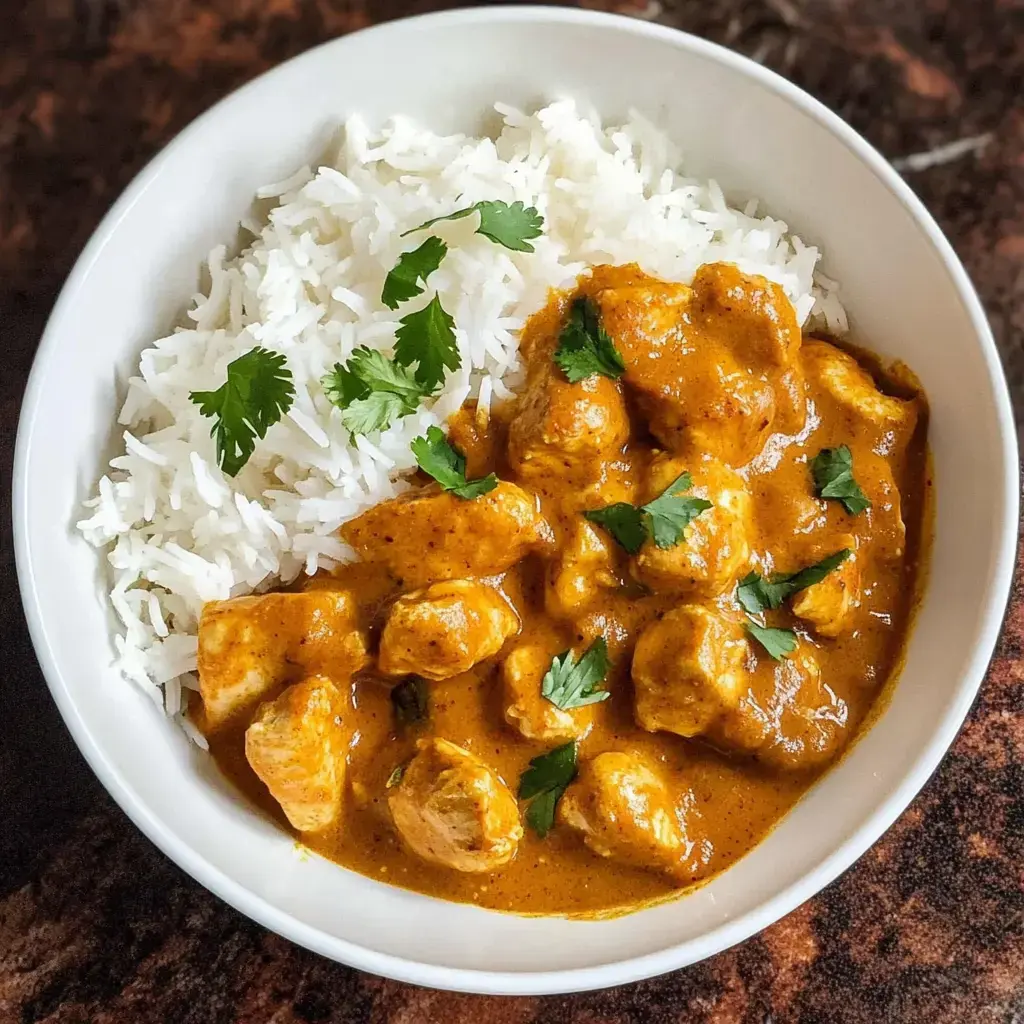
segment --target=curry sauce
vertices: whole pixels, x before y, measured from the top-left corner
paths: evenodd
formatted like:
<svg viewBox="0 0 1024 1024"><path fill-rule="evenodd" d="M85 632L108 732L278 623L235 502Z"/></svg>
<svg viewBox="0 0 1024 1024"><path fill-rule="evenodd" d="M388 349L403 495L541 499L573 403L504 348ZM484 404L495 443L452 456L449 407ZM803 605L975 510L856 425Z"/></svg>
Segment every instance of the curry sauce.
<svg viewBox="0 0 1024 1024"><path fill-rule="evenodd" d="M324 856L372 878L437 896L520 913L594 914L664 898L723 870L750 850L848 746L900 666L927 551L928 472L925 399L907 371L886 372L868 354L802 333L782 289L724 263L702 267L691 287L658 281L634 267L599 267L528 320L519 343L527 377L517 400L486 412L469 403L449 422L449 441L464 456L467 479L496 474L501 484L468 501L429 483L363 514L340 531L361 559L288 591L305 599L273 608L271 624L253 625L255 611L223 602L205 610L200 630L201 725L217 764L245 795L288 829L302 819L301 842ZM479 827L505 833L491 868L477 836L462 840L460 862L416 834L418 801L441 739L471 757L479 804L494 815ZM647 507L685 478L705 507L666 548L647 540L633 553L592 512L614 506ZM530 763L570 737L577 743L580 775L567 789L545 837L523 825L511 799ZM607 699L555 713L540 695L540 677L561 651L583 652L600 639L608 648ZM565 324L585 299L625 365L619 377L596 373L573 382L557 361ZM312 749L319 775L310 790L297 759L266 748L284 715L315 707L292 684L323 678L321 724ZM845 561L823 580L754 615L738 599L738 586L754 571L763 581L790 575L845 550ZM867 507L858 513L822 494L811 468L817 455L845 447ZM644 774L637 799L613 814L614 786L593 777L609 752ZM411 676L420 676L427 709L415 722L397 719L392 690ZM750 625L792 635L793 650L774 658ZM432 637L421 630L429 620L442 625ZM273 704L291 691L293 708Z"/></svg>

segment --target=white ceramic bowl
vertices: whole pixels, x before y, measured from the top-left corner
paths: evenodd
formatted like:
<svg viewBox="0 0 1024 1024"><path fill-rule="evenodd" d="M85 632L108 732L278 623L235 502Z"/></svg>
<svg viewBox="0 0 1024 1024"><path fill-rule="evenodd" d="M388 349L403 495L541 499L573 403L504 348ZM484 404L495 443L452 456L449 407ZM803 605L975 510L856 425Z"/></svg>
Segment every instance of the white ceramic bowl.
<svg viewBox="0 0 1024 1024"><path fill-rule="evenodd" d="M495 993L540 993L603 987L649 976L696 961L751 935L803 902L854 861L894 820L936 767L976 694L997 636L1011 578L1017 521L1017 454L1010 407L993 339L966 274L936 225L887 163L846 125L794 86L745 59L684 34L627 19L570 10L518 7L458 11L390 24L329 43L261 77L202 116L148 166L107 216L79 260L48 324L31 377L19 431L15 472L17 561L28 621L44 673L71 732L101 781L141 829L185 870L240 911L306 947L362 969L426 985ZM111 672L110 628L96 554L72 533L79 505L102 470L115 431L116 382L136 364L138 351L170 324L193 292L200 265L212 245L231 238L255 188L314 158L341 119L356 110L375 120L401 111L443 130L478 130L496 99L526 106L565 95L590 101L608 118L635 107L672 133L685 149L690 174L716 177L732 197L760 196L804 238L825 247L827 273L840 279L860 337L885 354L902 358L919 373L931 401L937 503L936 542L929 586L896 695L878 723L758 848L712 883L682 900L609 921L585 922L505 916L388 887L317 858L297 856L293 840L244 804L145 698Z"/></svg>

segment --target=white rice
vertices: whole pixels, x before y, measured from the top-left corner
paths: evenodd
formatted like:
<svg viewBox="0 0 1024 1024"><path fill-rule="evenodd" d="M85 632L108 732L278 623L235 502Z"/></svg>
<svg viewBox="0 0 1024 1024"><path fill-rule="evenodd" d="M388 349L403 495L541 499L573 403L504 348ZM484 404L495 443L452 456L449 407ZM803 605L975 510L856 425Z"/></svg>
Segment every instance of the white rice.
<svg viewBox="0 0 1024 1024"><path fill-rule="evenodd" d="M409 442L432 424L440 424L470 396L485 405L510 397L520 379L517 333L529 315L545 304L549 289L568 286L589 266L635 262L659 277L688 283L702 263L726 259L782 285L803 322L812 316L836 334L847 329L836 283L814 273L820 255L748 200L741 210L728 205L718 184L685 178L678 151L664 134L636 113L622 126L606 127L562 100L531 115L497 103L505 124L498 139L440 136L399 116L377 131L357 117L349 119L335 165L304 169L257 192L261 208L276 203L261 219L255 211L242 223L255 237L234 260L219 246L209 256L209 287L195 297L186 322L142 353L119 416L125 447L101 481L78 528L92 545L109 548L110 600L122 627L115 644L119 669L179 720L195 686L197 620L204 602L244 594L343 563L353 556L335 531L361 510L401 492L413 463ZM437 292L454 321L462 363L435 400L376 436L349 438L319 379L360 344L391 353L399 317ZM267 435L243 470L233 480L218 469L210 422L187 397L192 390L214 390L224 382L228 363L258 344L286 354L296 391L293 408ZM495 199L537 206L546 224L532 254L513 253L475 234L473 217L437 226L451 248L421 299L392 312L379 301L383 280L403 250L419 244L420 236L402 240L400 232L477 201Z"/></svg>

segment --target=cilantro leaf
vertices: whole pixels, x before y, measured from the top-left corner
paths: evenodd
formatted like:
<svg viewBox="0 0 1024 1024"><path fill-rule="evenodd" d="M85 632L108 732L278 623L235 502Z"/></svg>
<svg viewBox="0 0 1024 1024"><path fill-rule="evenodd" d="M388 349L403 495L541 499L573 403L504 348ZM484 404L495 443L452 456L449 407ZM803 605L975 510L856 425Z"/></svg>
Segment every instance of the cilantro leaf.
<svg viewBox="0 0 1024 1024"><path fill-rule="evenodd" d="M378 351L361 346L352 352L347 365L337 364L321 381L329 400L342 410L341 424L353 434L365 434L384 429L396 419L414 412L422 399L430 394L408 369L389 359Z"/></svg>
<svg viewBox="0 0 1024 1024"><path fill-rule="evenodd" d="M542 235L544 222L542 217L534 206L526 207L522 201L517 201L509 205L499 201L486 201L475 205L480 214L480 225L477 229L477 233L513 251L534 252L534 247L528 240Z"/></svg>
<svg viewBox="0 0 1024 1024"><path fill-rule="evenodd" d="M560 709L566 710L601 702L610 696L609 692L597 686L606 676L610 666L605 638L599 636L578 660L574 661L572 651L566 651L553 659L551 666L541 681L541 695Z"/></svg>
<svg viewBox="0 0 1024 1024"><path fill-rule="evenodd" d="M341 423L353 435L368 434L385 429L398 419L415 411L416 404L409 404L403 397L387 392L370 392L366 398L354 401L342 412Z"/></svg>
<svg viewBox="0 0 1024 1024"><path fill-rule="evenodd" d="M408 766L406 763L401 763L393 769L385 783L385 789L391 789L398 785L402 779Z"/></svg>
<svg viewBox="0 0 1024 1024"><path fill-rule="evenodd" d="M758 614L766 610L780 607L788 592L784 581L773 582L759 575L756 571L752 571L740 581L737 587L737 599L742 608L749 614Z"/></svg>
<svg viewBox="0 0 1024 1024"><path fill-rule="evenodd" d="M768 579L762 577L756 572L751 572L741 580L737 588L737 599L744 610L750 614L757 614L768 609L777 609L790 596L820 582L853 554L850 549L843 549L793 574L775 574Z"/></svg>
<svg viewBox="0 0 1024 1024"><path fill-rule="evenodd" d="M396 720L399 726L410 726L417 725L429 718L429 687L425 680L418 676L411 676L391 688L390 696Z"/></svg>
<svg viewBox="0 0 1024 1024"><path fill-rule="evenodd" d="M419 467L440 484L442 488L465 500L471 500L489 492L497 486L498 481L494 472L480 479L468 481L465 474L465 459L461 452L449 442L440 428L433 426L428 427L426 436L417 437L411 443L411 448Z"/></svg>
<svg viewBox="0 0 1024 1024"><path fill-rule="evenodd" d="M570 742L532 759L520 778L518 798L532 801L526 812L526 821L540 837L544 838L553 826L557 802L577 774L577 745L575 741Z"/></svg>
<svg viewBox="0 0 1024 1024"><path fill-rule="evenodd" d="M522 201L516 201L510 205L500 201L481 201L469 207L458 210L450 214L434 218L404 233L401 237L429 228L440 222L458 220L478 212L481 220L475 232L511 250L531 253L535 250L528 240L543 235L543 218L534 206L526 207Z"/></svg>
<svg viewBox="0 0 1024 1024"><path fill-rule="evenodd" d="M426 282L427 277L438 268L448 251L447 245L438 236L430 236L415 250L402 253L395 267L387 274L382 291L381 301L392 310L396 309L400 303L422 294L423 288L419 282Z"/></svg>
<svg viewBox="0 0 1024 1024"><path fill-rule="evenodd" d="M622 502L613 504L602 509L583 512L585 518L604 527L627 552L636 555L649 536L660 550L670 548L682 541L684 530L692 520L712 506L712 502L696 497L683 497L679 493L692 487L692 477L685 471L658 497L644 506L638 507Z"/></svg>
<svg viewBox="0 0 1024 1024"><path fill-rule="evenodd" d="M849 514L855 516L871 507L871 503L853 477L852 454L848 446L843 445L832 449L824 449L811 461L811 468L818 497L839 500Z"/></svg>
<svg viewBox="0 0 1024 1024"><path fill-rule="evenodd" d="M202 415L216 419L210 433L215 437L219 466L230 476L235 477L255 451L255 440L264 438L269 428L280 420L293 404L295 391L292 375L286 364L286 356L258 346L227 364L227 380L218 390L190 392L190 400L199 406Z"/></svg>
<svg viewBox="0 0 1024 1024"><path fill-rule="evenodd" d="M336 363L333 369L321 379L321 384L329 400L339 408L344 409L354 402L364 398L370 393L369 388L361 381L359 377L348 368L347 364Z"/></svg>
<svg viewBox="0 0 1024 1024"><path fill-rule="evenodd" d="M625 371L625 364L608 333L604 330L596 304L588 297L580 297L573 302L568 319L559 336L558 343L553 359L571 383L576 383L598 373L613 380L622 376Z"/></svg>
<svg viewBox="0 0 1024 1024"><path fill-rule="evenodd" d="M382 391L409 398L417 402L425 393L424 388L407 368L389 359L380 352L363 346L352 351L347 368L372 392Z"/></svg>
<svg viewBox="0 0 1024 1024"><path fill-rule="evenodd" d="M684 472L655 500L642 507L648 518L648 525L655 545L661 549L671 548L681 541L685 528L695 517L713 506L711 501L697 497L682 497L681 492L688 490L692 487L692 478L688 472Z"/></svg>
<svg viewBox="0 0 1024 1024"><path fill-rule="evenodd" d="M797 637L794 631L789 629L773 628L762 626L749 619L745 625L747 632L756 639L770 656L775 660L781 660L789 656L797 648Z"/></svg>
<svg viewBox="0 0 1024 1024"><path fill-rule="evenodd" d="M637 554L647 538L647 530L643 511L629 503L619 502L603 508L582 512L586 519L602 527L631 555Z"/></svg>
<svg viewBox="0 0 1024 1024"><path fill-rule="evenodd" d="M435 296L425 307L408 314L399 321L401 325L396 333L395 361L402 366L409 366L416 362L415 379L431 393L444 382L445 368L455 371L462 365L456 342L453 318L446 312L441 304L439 296Z"/></svg>

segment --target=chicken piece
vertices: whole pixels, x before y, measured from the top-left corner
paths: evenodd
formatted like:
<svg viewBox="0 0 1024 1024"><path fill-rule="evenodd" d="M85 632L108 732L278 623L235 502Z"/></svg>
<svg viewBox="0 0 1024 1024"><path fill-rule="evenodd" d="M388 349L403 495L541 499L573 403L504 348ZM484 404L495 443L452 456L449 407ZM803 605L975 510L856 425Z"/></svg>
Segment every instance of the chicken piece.
<svg viewBox="0 0 1024 1024"><path fill-rule="evenodd" d="M882 458L862 459L854 474L872 503L871 508L858 517L861 536L863 540L871 545L869 553L889 562L899 561L905 553L906 541L906 529L902 514L902 498L889 463Z"/></svg>
<svg viewBox="0 0 1024 1024"><path fill-rule="evenodd" d="M559 708L541 694L542 679L550 667L553 657L561 652L539 644L525 644L514 649L503 662L502 669L504 712L506 721L528 739L546 742L563 742L573 739L581 739L589 732L593 718L593 704L567 711Z"/></svg>
<svg viewBox="0 0 1024 1024"><path fill-rule="evenodd" d="M558 817L562 823L581 832L586 845L599 856L613 858L624 863L665 872L680 882L689 880L686 865L691 846L685 835L678 811L662 779L640 759L622 752L605 752L583 763L576 779L566 791L558 806Z"/></svg>
<svg viewBox="0 0 1024 1024"><path fill-rule="evenodd" d="M920 402L915 399L905 400L884 395L877 387L873 378L854 358L833 345L817 339L808 339L802 349L801 360L806 378L817 401L823 397L835 404L845 420L850 436L862 438L873 446L879 455L900 454L913 434L920 411Z"/></svg>
<svg viewBox="0 0 1024 1024"><path fill-rule="evenodd" d="M601 463L617 454L629 437L629 418L619 383L596 374L576 383L569 383L551 361L544 360L532 374L518 403L509 431L509 461L516 474L523 479L565 478L566 471L590 477L600 471Z"/></svg>
<svg viewBox="0 0 1024 1024"><path fill-rule="evenodd" d="M341 527L341 536L365 561L380 563L406 587L421 587L434 581L497 574L508 569L528 553L551 544L551 531L538 509L537 499L514 484L502 481L488 493L471 500L461 499L433 484L404 494L394 499L380 503Z"/></svg>
<svg viewBox="0 0 1024 1024"><path fill-rule="evenodd" d="M335 685L326 676L312 676L290 686L276 699L261 705L245 734L245 755L253 770L280 805L292 826L300 832L317 832L331 825L338 816L345 773L345 744L340 721L342 697Z"/></svg>
<svg viewBox="0 0 1024 1024"><path fill-rule="evenodd" d="M693 486L684 495L702 498L712 503L712 508L704 510L685 528L682 540L671 548L660 548L651 540L646 541L633 562L633 572L637 579L658 592L672 593L689 598L714 597L730 589L747 567L750 555L749 537L752 531L752 501L743 480L733 471L719 462L711 460L690 464L679 458L663 455L656 458L650 467L645 502L658 498L687 468L691 471Z"/></svg>
<svg viewBox="0 0 1024 1024"><path fill-rule="evenodd" d="M379 659L380 671L388 675L416 674L431 680L442 680L465 672L481 661L497 653L507 639L517 633L520 625L518 617L504 596L490 586L470 580L453 580L437 583L399 598L392 607L381 635Z"/></svg>
<svg viewBox="0 0 1024 1024"><path fill-rule="evenodd" d="M856 538L851 535L844 535L836 546L836 550L849 549L853 553L838 567L827 575L822 581L799 592L792 598L791 609L793 614L811 624L820 636L833 638L850 629L852 616L860 602L860 568L858 559Z"/></svg>
<svg viewBox="0 0 1024 1024"><path fill-rule="evenodd" d="M509 862L515 854L523 831L515 798L495 772L469 752L442 738L419 741L417 754L408 765L398 785L390 791L388 801L395 827L412 851L429 862L464 872L490 872Z"/></svg>
<svg viewBox="0 0 1024 1024"><path fill-rule="evenodd" d="M726 711L738 704L747 681L745 669L748 647L739 625L702 606L685 605L671 611L649 626L641 635L634 652L632 674L635 690L635 709L637 724L649 731L663 730L688 738L702 733Z"/></svg>
<svg viewBox="0 0 1024 1024"><path fill-rule="evenodd" d="M366 634L358 628L358 607L353 595L345 590L318 589L299 593L284 592L250 596L206 603L199 622L198 669L206 730L215 730L231 718L247 710L279 684L302 673L327 673L340 683L368 663Z"/></svg>
<svg viewBox="0 0 1024 1024"><path fill-rule="evenodd" d="M849 710L847 704L822 681L821 670L813 645L802 641L791 656L777 662L766 657L758 659L757 669L749 678L749 688L735 707L722 716L709 732L709 739L720 746L748 752L767 765L786 770L816 769L836 755L846 739Z"/></svg>
<svg viewBox="0 0 1024 1024"><path fill-rule="evenodd" d="M581 611L591 606L605 589L619 586L620 581L614 570L615 554L608 536L581 518L573 527L570 535L549 567L545 592L545 608L548 614L558 618L571 620Z"/></svg>
<svg viewBox="0 0 1024 1024"><path fill-rule="evenodd" d="M604 324L623 357L627 368L624 381L635 392L653 433L671 450L690 457L706 452L735 467L746 463L759 453L772 429L797 429L804 419L803 389L795 359L801 336L794 309L781 288L763 277L745 275L729 263L704 264L695 276L692 288L649 278L631 286L602 289L597 296Z"/></svg>
<svg viewBox="0 0 1024 1024"><path fill-rule="evenodd" d="M491 415L480 410L475 402L467 402L448 418L448 440L464 455L466 462L465 471L468 479L480 478L497 469L498 448L504 433Z"/></svg>

